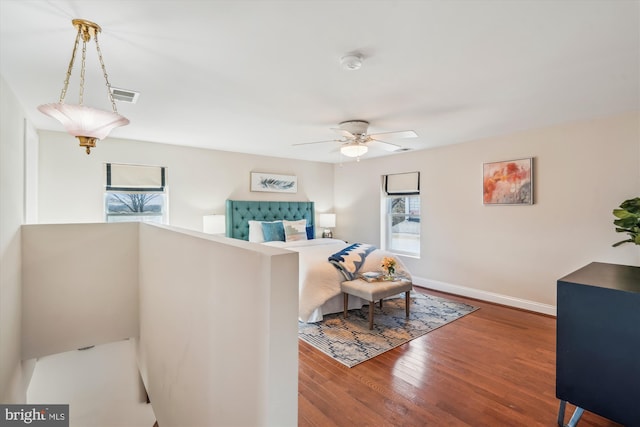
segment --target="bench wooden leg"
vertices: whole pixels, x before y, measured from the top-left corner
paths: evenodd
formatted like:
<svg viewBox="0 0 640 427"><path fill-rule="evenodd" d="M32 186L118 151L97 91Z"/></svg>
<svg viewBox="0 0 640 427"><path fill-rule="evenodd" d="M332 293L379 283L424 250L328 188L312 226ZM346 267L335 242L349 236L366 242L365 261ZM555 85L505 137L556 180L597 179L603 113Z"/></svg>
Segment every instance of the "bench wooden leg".
<svg viewBox="0 0 640 427"><path fill-rule="evenodd" d="M373 329L373 324L374 310L375 302L373 301L371 301L369 305L369 328L370 330Z"/></svg>
<svg viewBox="0 0 640 427"><path fill-rule="evenodd" d="M405 301L406 317L408 318L410 315L410 291L406 291L408 292L405 292Z"/></svg>
<svg viewBox="0 0 640 427"><path fill-rule="evenodd" d="M348 295L347 293L343 293L344 309L344 316L345 318L348 317Z"/></svg>

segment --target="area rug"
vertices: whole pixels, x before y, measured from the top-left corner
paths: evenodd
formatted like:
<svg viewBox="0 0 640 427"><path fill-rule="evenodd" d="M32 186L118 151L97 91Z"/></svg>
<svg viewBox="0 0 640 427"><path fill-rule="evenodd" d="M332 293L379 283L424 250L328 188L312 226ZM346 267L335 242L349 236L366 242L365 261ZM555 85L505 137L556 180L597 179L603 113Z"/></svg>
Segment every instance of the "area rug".
<svg viewBox="0 0 640 427"><path fill-rule="evenodd" d="M378 302L375 306L373 330L368 329L368 305L358 310L349 310L349 317L345 319L342 313L325 315L323 321L316 323L307 323L299 322L299 338L303 340L348 367L352 367L436 329L477 310L477 308L467 304L451 301L444 298L412 292L411 296L410 317L406 318L404 297L385 300L381 311Z"/></svg>

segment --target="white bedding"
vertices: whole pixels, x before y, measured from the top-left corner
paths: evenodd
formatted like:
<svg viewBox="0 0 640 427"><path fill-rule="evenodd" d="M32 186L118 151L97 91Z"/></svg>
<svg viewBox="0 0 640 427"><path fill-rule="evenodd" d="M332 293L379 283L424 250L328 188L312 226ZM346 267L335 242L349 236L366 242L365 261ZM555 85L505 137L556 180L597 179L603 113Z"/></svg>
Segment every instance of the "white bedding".
<svg viewBox="0 0 640 427"><path fill-rule="evenodd" d="M340 283L345 280L337 268L328 262L328 257L350 245L341 240L321 238L303 241L286 242L278 241L263 243L266 245L288 249L299 253L299 320L306 322L314 322L321 321L324 314L342 311L342 301L340 289ZM361 268L361 272L370 271L380 271L383 256L391 256L387 251L376 250L367 256ZM396 273L410 277L400 259L394 257L397 261ZM360 307L364 301L353 297L350 300L350 308Z"/></svg>

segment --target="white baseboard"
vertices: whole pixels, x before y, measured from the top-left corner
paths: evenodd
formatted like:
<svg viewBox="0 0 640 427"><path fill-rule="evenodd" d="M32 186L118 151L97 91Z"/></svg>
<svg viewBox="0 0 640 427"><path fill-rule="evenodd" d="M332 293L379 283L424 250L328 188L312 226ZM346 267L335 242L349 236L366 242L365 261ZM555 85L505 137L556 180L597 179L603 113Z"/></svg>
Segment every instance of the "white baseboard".
<svg viewBox="0 0 640 427"><path fill-rule="evenodd" d="M467 287L434 280L427 279L413 276L413 281L414 285L439 291L499 304L554 316L556 316L556 306L523 299L482 290Z"/></svg>

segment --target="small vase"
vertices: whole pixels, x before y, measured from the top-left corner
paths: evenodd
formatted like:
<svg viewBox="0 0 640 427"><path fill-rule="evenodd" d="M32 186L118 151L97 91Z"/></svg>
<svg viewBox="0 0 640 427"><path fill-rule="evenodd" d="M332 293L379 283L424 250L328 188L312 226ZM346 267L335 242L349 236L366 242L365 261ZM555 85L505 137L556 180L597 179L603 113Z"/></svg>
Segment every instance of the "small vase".
<svg viewBox="0 0 640 427"><path fill-rule="evenodd" d="M394 280L395 273L395 269L394 268L390 268L387 270L387 274L385 276L385 280L390 281Z"/></svg>

